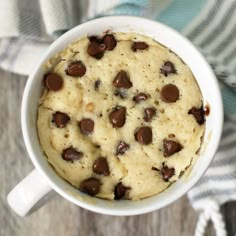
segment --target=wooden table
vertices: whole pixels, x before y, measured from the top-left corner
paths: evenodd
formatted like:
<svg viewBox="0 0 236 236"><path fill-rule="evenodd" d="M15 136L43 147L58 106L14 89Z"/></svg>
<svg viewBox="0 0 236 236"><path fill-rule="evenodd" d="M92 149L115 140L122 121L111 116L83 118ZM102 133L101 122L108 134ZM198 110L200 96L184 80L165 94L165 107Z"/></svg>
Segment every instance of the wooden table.
<svg viewBox="0 0 236 236"><path fill-rule="evenodd" d="M36 212L31 215L24 218L19 217L8 207L6 199L8 192L26 175L33 169L33 165L27 155L22 136L20 120L20 112L21 100L26 78L21 76L11 74L7 72L0 71L0 149L1 153L0 172L0 235L3 236L87 236L148 236L152 235L159 236L186 236L193 235L197 219L197 213L192 209L186 196L183 197L166 208L144 215L128 217L115 217L96 214L78 207L67 201L58 195ZM229 235L235 235L236 231L236 203L230 203L225 205L222 209L226 218ZM207 235L215 235L212 225L210 225L207 231Z"/></svg>

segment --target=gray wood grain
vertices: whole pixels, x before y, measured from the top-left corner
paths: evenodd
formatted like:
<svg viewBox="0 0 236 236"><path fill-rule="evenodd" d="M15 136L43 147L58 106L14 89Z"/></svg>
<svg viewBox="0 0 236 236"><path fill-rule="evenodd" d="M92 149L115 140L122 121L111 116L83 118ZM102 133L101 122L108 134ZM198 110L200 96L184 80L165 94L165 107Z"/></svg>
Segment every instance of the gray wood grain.
<svg viewBox="0 0 236 236"><path fill-rule="evenodd" d="M6 72L0 71L0 152L0 198L0 236L43 236L47 235L54 236L132 236L186 236L193 235L194 230L197 219L197 214L191 207L186 196L167 207L158 211L144 215L128 217L117 217L101 215L87 211L76 206L57 195L43 207L31 215L24 218L17 216L8 206L6 200L7 193L26 175L33 169L33 165L27 156L22 137L20 121L20 111L21 99L26 78L21 76L11 74ZM236 203L229 203L223 207L223 211L226 217L229 236L236 232ZM208 227L207 235L211 236L215 235L212 226Z"/></svg>

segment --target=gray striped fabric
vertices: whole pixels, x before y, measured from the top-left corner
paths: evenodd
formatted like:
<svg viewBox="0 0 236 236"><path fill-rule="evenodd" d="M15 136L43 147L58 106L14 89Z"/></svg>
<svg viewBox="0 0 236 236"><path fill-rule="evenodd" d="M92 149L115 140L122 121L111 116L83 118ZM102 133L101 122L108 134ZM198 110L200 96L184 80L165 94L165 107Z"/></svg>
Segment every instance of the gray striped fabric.
<svg viewBox="0 0 236 236"><path fill-rule="evenodd" d="M218 203L221 204L227 201L236 199L236 156L235 158L236 150L236 128L235 124L236 120L236 115L235 117L231 116L232 117L225 117L225 125L223 129L223 135L222 140L215 158L210 168L205 175L201 179L192 191L189 192L189 196L194 206L198 207L201 200L206 198L213 199Z"/></svg>
<svg viewBox="0 0 236 236"><path fill-rule="evenodd" d="M222 0L215 0L211 1L207 1L210 8L206 15L205 11L203 15L199 14L198 19L194 19L199 23L193 27L193 23L182 32L202 51L202 52L208 60L214 69L216 73L221 80L232 88L236 90L236 69L235 65L236 59L236 45L235 41L236 33L236 1L232 0L220 1ZM205 6L206 9L209 6Z"/></svg>
<svg viewBox="0 0 236 236"><path fill-rule="evenodd" d="M187 26L182 29L182 33L192 41L205 56L212 66L221 84L225 108L225 122L222 140L219 149L211 166L204 176L194 188L190 191L188 195L194 208L198 210L206 211L206 202L211 207L216 214L207 213L201 217L196 231L196 235L203 235L204 229L204 223L211 218L216 225L218 235L225 235L224 227L222 220L219 216L217 205L236 199L236 97L235 93L236 87L236 0L227 0L223 1L219 0L199 0L199 2L204 2L203 6L196 16L191 20ZM105 15L119 14L138 15L159 20L172 18L174 27L174 22L179 20L176 13L176 20L173 15L168 15L168 9L175 6L189 13L189 9L185 9L190 1L182 0L117 0L103 1L91 0L87 1L69 0L0 0L0 67L13 72L21 74L28 75L40 56L54 39L67 30L86 20ZM192 0L192 5L197 3ZM162 17L166 15L167 18Z"/></svg>
<svg viewBox="0 0 236 236"><path fill-rule="evenodd" d="M205 175L188 194L191 202L194 208L200 210L205 211L200 218L195 234L198 235L203 235L205 230L206 222L211 219L215 226L217 235L226 235L225 227L218 209L215 208L215 205L220 205L228 201L232 201L236 199L236 115L235 117L236 104L235 93L233 96L230 106L234 114L226 114L222 138L218 151L213 162ZM217 0L215 1L209 1L205 8L208 12L202 12L183 32L202 52L211 64L217 76L222 83L224 99L227 94L225 86L229 86L236 91L236 43L235 39L236 35L236 1L223 1ZM214 213L207 217L208 207L211 207L210 211ZM215 215L219 217L214 218Z"/></svg>
<svg viewBox="0 0 236 236"><path fill-rule="evenodd" d="M198 48L199 47L213 67L220 80L235 89L236 89L236 76L235 72L236 54L230 52L236 48L236 41L232 39L232 32L236 32L236 1L222 1L218 0L209 2L210 9L207 14L201 15L201 14L194 20L199 22L194 27L193 23L184 30L184 34L192 40ZM220 146L215 158L211 166L204 176L189 194L190 199L193 205L197 208L205 208L199 202L207 199L214 200L218 203L221 204L227 201L236 199L236 120L236 116L232 115L225 115L225 124L223 130L223 134ZM232 103L231 105L236 109L236 103ZM226 55L225 51L229 51Z"/></svg>

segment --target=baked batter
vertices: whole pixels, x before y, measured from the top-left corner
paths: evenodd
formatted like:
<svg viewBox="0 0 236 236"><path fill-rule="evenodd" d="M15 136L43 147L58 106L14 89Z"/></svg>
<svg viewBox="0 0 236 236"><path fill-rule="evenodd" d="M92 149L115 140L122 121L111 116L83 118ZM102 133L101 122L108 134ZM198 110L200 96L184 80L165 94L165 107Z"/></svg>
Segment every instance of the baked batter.
<svg viewBox="0 0 236 236"><path fill-rule="evenodd" d="M80 190L92 196L108 199L127 199L136 200L149 197L163 191L173 182L178 180L183 173L197 157L205 127L204 122L204 111L202 107L202 96L194 77L187 65L174 53L150 38L136 34L113 33L98 37L86 37L70 45L46 64L47 73L44 78L44 91L39 103L37 124L39 137L42 148L49 162L61 177Z"/></svg>

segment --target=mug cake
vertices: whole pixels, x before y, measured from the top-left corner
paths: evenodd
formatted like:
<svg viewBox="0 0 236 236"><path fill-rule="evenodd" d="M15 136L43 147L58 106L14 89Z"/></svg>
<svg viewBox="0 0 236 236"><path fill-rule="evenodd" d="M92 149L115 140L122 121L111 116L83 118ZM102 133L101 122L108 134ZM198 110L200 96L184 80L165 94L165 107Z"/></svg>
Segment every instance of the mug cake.
<svg viewBox="0 0 236 236"><path fill-rule="evenodd" d="M37 121L37 128L41 147L49 163L61 177L80 191L92 196L104 199L117 200L123 199L138 200L155 195L163 191L180 178L194 162L198 155L205 129L205 112L203 106L203 98L198 85L190 69L174 52L148 37L133 33L113 33L107 32L102 35L85 37L73 43L49 60L45 66L45 75L43 79L43 92L39 102Z"/></svg>

